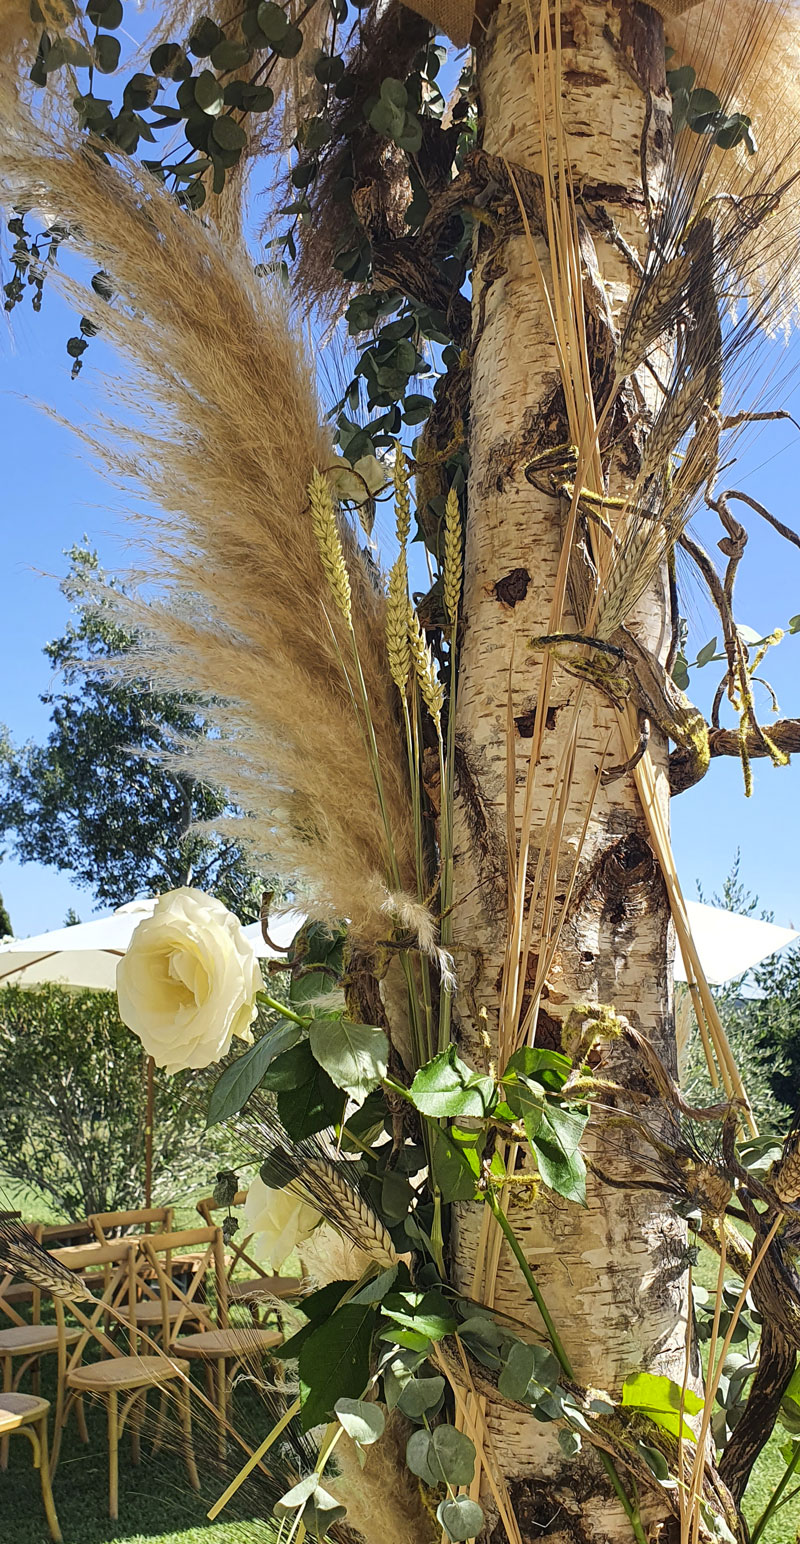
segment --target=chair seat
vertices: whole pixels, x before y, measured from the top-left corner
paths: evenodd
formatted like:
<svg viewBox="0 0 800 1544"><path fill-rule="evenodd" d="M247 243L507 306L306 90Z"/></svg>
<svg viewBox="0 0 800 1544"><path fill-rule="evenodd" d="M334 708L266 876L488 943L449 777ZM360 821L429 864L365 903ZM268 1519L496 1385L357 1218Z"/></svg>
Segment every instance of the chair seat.
<svg viewBox="0 0 800 1544"><path fill-rule="evenodd" d="M0 1393L0 1432L6 1433L47 1415L50 1405L48 1400L23 1393Z"/></svg>
<svg viewBox="0 0 800 1544"><path fill-rule="evenodd" d="M162 1306L159 1301L145 1300L136 1304L135 1315L137 1323L160 1325L162 1317ZM199 1318L198 1309L187 1309L185 1305L176 1300L171 1300L166 1307L167 1318L171 1322L177 1319L182 1312L189 1321Z"/></svg>
<svg viewBox="0 0 800 1544"><path fill-rule="evenodd" d="M272 1330L244 1328L230 1328L201 1332L187 1336L179 1336L173 1344L176 1351L182 1355L203 1357L236 1356L255 1350L269 1350L282 1343L283 1337L280 1333Z"/></svg>
<svg viewBox="0 0 800 1544"><path fill-rule="evenodd" d="M56 1351L58 1344L58 1335L55 1325L24 1325L0 1331L0 1358L4 1355L24 1355L51 1350ZM78 1328L66 1330L66 1343L75 1344L83 1332Z"/></svg>
<svg viewBox="0 0 800 1544"><path fill-rule="evenodd" d="M274 1298L285 1300L298 1296L305 1285L300 1278L284 1278L277 1276L270 1276L241 1281L230 1281L228 1289L230 1301L236 1302Z"/></svg>
<svg viewBox="0 0 800 1544"><path fill-rule="evenodd" d="M71 1389L101 1392L117 1388L134 1388L163 1383L176 1377L179 1373L187 1375L189 1370L188 1363L177 1358L172 1363L164 1357L154 1356L129 1356L113 1357L77 1368L67 1376L67 1384Z"/></svg>

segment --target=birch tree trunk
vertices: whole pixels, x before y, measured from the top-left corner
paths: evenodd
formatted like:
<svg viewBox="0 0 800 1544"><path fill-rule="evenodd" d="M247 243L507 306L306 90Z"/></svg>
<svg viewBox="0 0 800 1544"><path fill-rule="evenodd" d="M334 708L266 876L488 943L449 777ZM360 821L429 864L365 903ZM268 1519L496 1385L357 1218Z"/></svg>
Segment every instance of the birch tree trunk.
<svg viewBox="0 0 800 1544"><path fill-rule="evenodd" d="M561 544L559 501L530 486L523 469L540 450L568 437L557 407L558 363L542 292L524 233L488 243L482 230L474 279L469 507L459 691L454 925L461 976L459 1031L470 1060L486 1060L480 1039L488 1026L495 1056L500 980L506 934L506 733L509 669L515 727L516 818L519 822L541 656L531 652L530 638L546 633ZM619 1397L623 1378L641 1367L682 1379L686 1327L686 1277L681 1264L684 1234L667 1201L649 1190L613 1189L590 1176L586 1211L541 1189L533 1205L507 1200L511 1218L581 1382ZM539 1015L537 1043L560 1046L561 1024L573 1005L607 1003L646 1033L669 1065L675 1060L668 901L631 774L599 791L561 947ZM581 3L562 15L563 111L574 180L604 205L621 235L641 258L645 245L642 144L654 183L668 130L662 22L654 10L620 3ZM525 1540L564 1544L631 1540L631 1527L593 1456L566 1461L550 1428L499 1406L488 1410L488 1423ZM523 0L500 0L478 53L485 151L540 173L529 29ZM584 689L574 787L559 862L559 892L563 895L599 760L608 745L608 766L624 760L614 706L593 686ZM578 688L575 676L557 667L534 796L533 866ZM527 1321L536 1338L546 1338L520 1271L503 1244L493 1297L497 1307ZM597 261L617 323L629 292L633 271L618 247L595 233ZM452 1262L461 1289L472 1291L482 1218L478 1208L461 1207ZM635 631L662 658L667 646L664 586L659 584L638 607ZM589 1128L589 1141L607 1168L624 1173L633 1153L610 1163L607 1147ZM665 742L650 742L662 799L667 799ZM539 262L549 271L547 245L534 234ZM612 1047L603 1065L612 1074L623 1052ZM494 1283L484 1277L478 1290L491 1293ZM500 1523L489 1537L505 1538Z"/></svg>

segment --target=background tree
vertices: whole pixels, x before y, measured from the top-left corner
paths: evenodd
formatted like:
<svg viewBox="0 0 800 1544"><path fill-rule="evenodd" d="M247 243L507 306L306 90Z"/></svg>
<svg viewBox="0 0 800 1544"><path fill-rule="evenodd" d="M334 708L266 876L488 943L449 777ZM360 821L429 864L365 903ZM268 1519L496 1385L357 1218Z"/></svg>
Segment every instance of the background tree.
<svg viewBox="0 0 800 1544"><path fill-rule="evenodd" d="M10 917L1 895L0 897L0 938L13 935L13 930Z"/></svg>
<svg viewBox="0 0 800 1544"><path fill-rule="evenodd" d="M3 1118L0 1124L0 1173L23 1189L26 1209L35 1208L35 1197L43 1196L56 1216L70 1219L141 1204L145 1155L143 1058L140 1043L120 1021L114 993L78 991L50 985L33 988L5 986L0 995L0 1079L3 1089ZM186 1076L158 1076L155 1086L154 1156L154 1205L178 1200L212 1179L218 1162L205 1137L202 1102L191 1094Z"/></svg>
<svg viewBox="0 0 800 1544"><path fill-rule="evenodd" d="M44 653L53 671L53 684L41 700L50 708L52 727L44 743L14 747L7 735L0 745L0 827L20 861L37 861L69 872L104 905L119 906L136 897L191 884L215 894L246 922L257 918L261 886L239 838L218 839L194 828L236 813L223 793L174 764L181 742L190 743L210 732L205 710L196 696L159 690L143 678L124 679L109 673L108 664L136 647L136 633L122 626L112 610L112 592L97 601L105 581L95 553L79 545L69 550L70 569L61 586L75 613L64 634L45 646Z"/></svg>
<svg viewBox="0 0 800 1544"><path fill-rule="evenodd" d="M15 244L6 305L41 301L53 253L68 239L96 267L69 350L78 367L98 327L126 361L125 385L107 380L95 437L108 463L159 514L149 555L148 672L160 688L207 694L216 734L195 739L186 765L231 790L266 861L305 894L316 922L347 918L347 940L308 935L292 959L292 1019L226 1075L215 1109L239 1120L270 1180L299 1184L371 1254L380 1285L312 1321L299 1350L304 1421L311 1427L375 1385L417 1425L404 1452L431 1505L425 1513L402 1467L344 1471L337 1481L367 1539L473 1537L573 1544L746 1538L739 1504L756 1454L773 1426L800 1344L800 1289L786 1213L800 1198L796 1131L765 1180L733 1153L743 1101L701 1146L680 1119L668 950L670 918L690 945L668 834L668 798L697 782L717 755L738 755L747 792L754 755L781 763L800 742L797 720L760 724L752 684L772 643L736 626L735 582L752 514L797 546L798 536L750 496L715 484L747 415L781 416L758 347L792 313L798 258L797 140L779 104L796 89L796 30L781 6L701 7L696 27L627 1L425 6L452 40L475 48L458 77L430 21L400 5L310 7L299 16L263 0L194 20L167 12L147 71L125 64L122 95L99 96L97 78L119 64L120 0L99 0L74 27L54 12L41 33L21 11L7 55L27 60L36 91L67 85L78 127L50 130L13 76L2 153ZM706 1445L715 1371L701 1412L694 1394L686 1219L749 1282L766 1330L751 1394L718 1467ZM682 638L676 547L695 564L721 617L723 677L707 724L674 684ZM330 439L309 359L270 278L278 269L307 313L346 317L356 356ZM262 262L243 258L244 173L285 143L294 147ZM396 544L385 583L341 505L366 507L382 481L378 452L395 479ZM402 445L410 452L431 588L409 609L410 486ZM687 526L704 500L722 523L722 575ZM284 1503L319 1535L318 1498ZM705 1025L716 1032L718 1013L696 966ZM733 1196L754 1237L725 1229ZM697 1443L681 1423L684 1410L698 1416ZM347 1362L348 1388L324 1380ZM327 988L321 1025L312 992Z"/></svg>

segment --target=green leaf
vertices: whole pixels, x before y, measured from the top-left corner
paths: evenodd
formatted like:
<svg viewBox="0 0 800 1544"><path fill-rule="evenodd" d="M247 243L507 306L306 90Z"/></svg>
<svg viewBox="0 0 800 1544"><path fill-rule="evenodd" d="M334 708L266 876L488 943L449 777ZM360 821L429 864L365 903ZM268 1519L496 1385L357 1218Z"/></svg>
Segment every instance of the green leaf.
<svg viewBox="0 0 800 1544"><path fill-rule="evenodd" d="M681 1387L667 1377L638 1371L625 1380L622 1391L622 1406L636 1410L646 1415L659 1427L677 1438L680 1433L680 1413L682 1394ZM686 1414L695 1416L703 1407L704 1401L688 1387L683 1394L683 1409ZM684 1420L683 1425L683 1437L694 1441L694 1433Z"/></svg>
<svg viewBox="0 0 800 1544"><path fill-rule="evenodd" d="M406 1461L409 1468L425 1483L433 1486L444 1484L454 1487L470 1484L474 1474L475 1450L470 1438L449 1425L440 1425L431 1432L424 1430L415 1431L409 1439L406 1450Z"/></svg>
<svg viewBox="0 0 800 1544"><path fill-rule="evenodd" d="M388 1063L388 1040L383 1030L378 1027L353 1023L345 1018L319 1018L312 1021L309 1032L309 1042L313 1055L335 1084L360 1105L386 1075Z"/></svg>
<svg viewBox="0 0 800 1544"><path fill-rule="evenodd" d="M308 1078L302 1086L279 1091L277 1097L277 1109L280 1120L293 1141L300 1141L339 1122L344 1114L344 1098L342 1092L338 1090L324 1071L311 1060L315 1075Z"/></svg>
<svg viewBox="0 0 800 1544"><path fill-rule="evenodd" d="M193 28L188 44L190 50L196 57L206 57L210 55L213 49L224 37L223 31L213 19L206 16L200 18Z"/></svg>
<svg viewBox="0 0 800 1544"><path fill-rule="evenodd" d="M701 668L708 664L713 658L717 649L717 638L716 636L699 651L695 662L697 667Z"/></svg>
<svg viewBox="0 0 800 1544"><path fill-rule="evenodd" d="M215 69L224 72L235 69L239 69L248 64L252 56L252 51L248 43L238 40L224 39L213 48L211 54L211 61Z"/></svg>
<svg viewBox="0 0 800 1544"><path fill-rule="evenodd" d="M434 405L433 399L421 393L408 393L404 398L402 405L403 422L412 426L424 421L429 415Z"/></svg>
<svg viewBox="0 0 800 1544"><path fill-rule="evenodd" d="M680 651L675 660L672 671L672 678L677 688L682 691L686 691L689 687L690 681L688 670L688 664L685 655Z"/></svg>
<svg viewBox="0 0 800 1544"><path fill-rule="evenodd" d="M458 1056L455 1045L450 1045L447 1049L417 1071L410 1090L411 1100L421 1113L433 1118L460 1117L482 1117L490 1110L496 1092L492 1079L481 1075L469 1068Z"/></svg>
<svg viewBox="0 0 800 1544"><path fill-rule="evenodd" d="M102 74L112 74L116 69L119 63L121 45L119 39L107 33L99 33L95 40L93 49L96 67Z"/></svg>
<svg viewBox="0 0 800 1544"><path fill-rule="evenodd" d="M516 1341L511 1347L506 1361L498 1380L498 1389L503 1396L516 1402L522 1403L526 1402L527 1391L534 1373L534 1360L533 1347L521 1341Z"/></svg>
<svg viewBox="0 0 800 1544"><path fill-rule="evenodd" d="M425 1414L436 1409L442 1398L445 1386L445 1379L441 1376L437 1375L432 1377L412 1378L405 1384L397 1400L397 1406L407 1418L420 1421Z"/></svg>
<svg viewBox="0 0 800 1544"><path fill-rule="evenodd" d="M698 88L691 91L689 101L689 123L699 117L719 114L721 110L721 104L719 98L710 90L703 88Z"/></svg>
<svg viewBox="0 0 800 1544"><path fill-rule="evenodd" d="M261 0L257 12L257 19L258 25L268 42L274 44L282 38L287 30L289 25L286 15L282 7L269 0Z"/></svg>
<svg viewBox="0 0 800 1544"><path fill-rule="evenodd" d="M504 1077L513 1072L528 1078L533 1078L550 1091L560 1090L572 1069L572 1060L560 1052L536 1046L525 1046L511 1056L506 1066Z"/></svg>
<svg viewBox="0 0 800 1544"><path fill-rule="evenodd" d="M355 1399L341 1398L336 1401L334 1408L335 1415L346 1432L355 1442L362 1446L367 1446L379 1440L383 1434L385 1427L385 1417L383 1411L379 1405Z"/></svg>
<svg viewBox="0 0 800 1544"><path fill-rule="evenodd" d="M477 1537L484 1525L484 1514L480 1505L464 1494L443 1500L437 1509L437 1518L448 1538L456 1543Z"/></svg>
<svg viewBox="0 0 800 1544"><path fill-rule="evenodd" d="M225 1068L211 1093L207 1121L208 1128L215 1125L241 1110L252 1092L258 1087L272 1062L298 1043L303 1033L301 1027L288 1021L275 1029L268 1031L246 1052Z"/></svg>
<svg viewBox="0 0 800 1544"><path fill-rule="evenodd" d="M347 1509L318 1483L318 1477L316 1473L306 1477L281 1497L274 1507L279 1517L300 1511L306 1530L315 1537L322 1539L334 1524L346 1516Z"/></svg>
<svg viewBox="0 0 800 1544"><path fill-rule="evenodd" d="M392 1266L382 1272L363 1286L354 1296L352 1301L359 1303L374 1304L381 1302L394 1285L398 1275L399 1266Z"/></svg>
<svg viewBox="0 0 800 1544"><path fill-rule="evenodd" d="M66 64L76 68L88 68L92 62L91 56L85 45L76 39L68 37L55 37L44 60L44 70L48 75Z"/></svg>
<svg viewBox="0 0 800 1544"><path fill-rule="evenodd" d="M411 1291L392 1295L384 1300L382 1307L384 1314L402 1327L406 1327L428 1340L437 1341L454 1332L458 1325L447 1300L441 1293L434 1291L422 1293Z"/></svg>
<svg viewBox="0 0 800 1544"><path fill-rule="evenodd" d="M389 101L381 99L369 111L368 120L371 126L376 132L389 139L394 139L395 135L402 133L405 122L405 111L396 107Z"/></svg>
<svg viewBox="0 0 800 1544"><path fill-rule="evenodd" d="M582 1205L586 1205L585 1163L578 1148L589 1115L561 1105L545 1103L541 1112L541 1121L535 1139L531 1142L542 1179L555 1192Z"/></svg>
<svg viewBox="0 0 800 1544"><path fill-rule="evenodd" d="M673 71L668 71L666 77L667 85L670 91L674 95L676 91L681 90L691 93L694 87L696 76L694 67L687 65Z"/></svg>
<svg viewBox="0 0 800 1544"><path fill-rule="evenodd" d="M432 1173L434 1184L440 1189L443 1203L474 1199L476 1192L476 1175L462 1149L442 1127L434 1125L431 1129L432 1140Z"/></svg>
<svg viewBox="0 0 800 1544"><path fill-rule="evenodd" d="M212 139L226 151L242 150L247 140L247 136L243 125L226 113L215 120L212 130Z"/></svg>
<svg viewBox="0 0 800 1544"><path fill-rule="evenodd" d="M789 619L788 630L790 634L795 634L800 633L800 614L797 614Z"/></svg>
<svg viewBox="0 0 800 1544"><path fill-rule="evenodd" d="M121 25L123 18L123 7L120 0L88 0L86 14L94 26L102 28L107 31L114 31Z"/></svg>
<svg viewBox="0 0 800 1544"><path fill-rule="evenodd" d="M313 1057L307 1040L302 1038L302 1031L299 1037L284 1050L275 1057L262 1076L262 1086L271 1092L276 1093L300 1088L307 1083L316 1081L318 1068ZM300 1026L292 1026L298 1030Z"/></svg>
<svg viewBox="0 0 800 1544"><path fill-rule="evenodd" d="M395 108L405 110L408 100L408 93L404 84L399 80L388 76L381 82L380 93L381 99L389 103Z"/></svg>
<svg viewBox="0 0 800 1544"><path fill-rule="evenodd" d="M282 36L274 45L275 51L280 57L287 58L296 57L303 45L303 34L299 27L290 24Z"/></svg>
<svg viewBox="0 0 800 1544"><path fill-rule="evenodd" d="M348 1281L334 1281L310 1294L299 1305L300 1311L306 1315L308 1322L292 1336L275 1349L274 1355L282 1360L290 1360L297 1357L302 1346L317 1326L329 1319L345 1294L354 1283Z"/></svg>
<svg viewBox="0 0 800 1544"><path fill-rule="evenodd" d="M347 1303L340 1307L327 1321L317 1326L301 1347L298 1360L302 1400L301 1423L304 1431L333 1418L336 1401L345 1398L359 1399L369 1381L370 1369L370 1353L375 1320L375 1309L369 1305Z"/></svg>
<svg viewBox="0 0 800 1544"><path fill-rule="evenodd" d="M180 45L176 43L167 43L157 46L150 56L150 68L155 76L171 76L174 68L185 61L185 55Z"/></svg>

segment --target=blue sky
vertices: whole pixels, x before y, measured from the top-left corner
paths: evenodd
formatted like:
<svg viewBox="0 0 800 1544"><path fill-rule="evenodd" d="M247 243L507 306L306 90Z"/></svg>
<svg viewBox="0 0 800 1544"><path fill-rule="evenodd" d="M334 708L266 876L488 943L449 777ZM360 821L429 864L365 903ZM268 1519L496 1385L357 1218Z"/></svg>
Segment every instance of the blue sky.
<svg viewBox="0 0 800 1544"><path fill-rule="evenodd" d="M91 343L82 375L73 383L64 342L77 329L69 309L51 292L39 317L26 306L15 311L12 328L3 326L0 344L0 373L4 523L3 562L0 578L0 656L7 664L0 680L0 717L17 741L46 734L48 712L37 699L51 678L41 645L62 631L67 612L56 581L66 568L62 550L86 534L108 569L125 567L127 531L118 495L93 470L73 434L37 409L38 401L72 416L92 394L95 366L108 362L100 338ZM744 799L739 762L720 758L699 787L673 801L673 839L679 869L686 892L693 896L697 878L709 892L721 883L737 847L742 848L741 877L783 925L800 925L797 841L800 763L781 770L755 761L753 798ZM764 634L800 611L800 552L749 514L751 539L738 584L737 620ZM800 433L790 424L780 422L747 433L737 451L740 461L726 473L726 485L744 488L789 524L800 528ZM68 876L36 865L19 866L7 853L0 862L0 886L18 936L61 925L68 906L74 906L85 920L93 913L91 895L74 887ZM764 671L775 687L783 714L800 713L800 636L786 638L765 663ZM691 625L690 658L719 628L695 580L683 591ZM785 353L777 344L769 348L765 366L793 370L800 364L800 342L796 338ZM692 696L706 708L716 684L713 665L693 677ZM712 550L720 532L710 517L696 521L697 533ZM800 381L780 399L800 420Z"/></svg>

